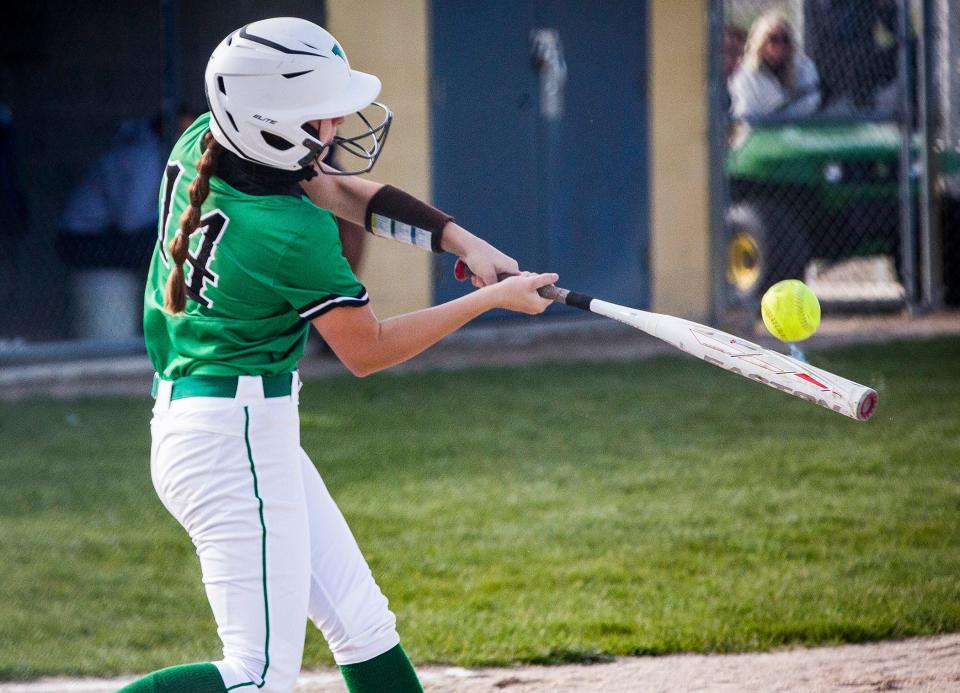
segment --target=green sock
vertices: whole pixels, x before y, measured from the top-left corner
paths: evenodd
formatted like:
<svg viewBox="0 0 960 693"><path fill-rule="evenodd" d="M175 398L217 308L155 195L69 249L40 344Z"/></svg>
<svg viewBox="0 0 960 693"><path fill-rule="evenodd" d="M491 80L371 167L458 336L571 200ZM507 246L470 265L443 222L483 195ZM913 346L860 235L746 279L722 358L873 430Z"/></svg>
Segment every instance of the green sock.
<svg viewBox="0 0 960 693"><path fill-rule="evenodd" d="M422 693L423 690L412 665L401 645L399 644L390 650L369 660L354 664L340 666L341 672L350 693Z"/></svg>
<svg viewBox="0 0 960 693"><path fill-rule="evenodd" d="M198 663L171 667L154 672L136 681L121 689L117 693L187 693L226 693L226 689L218 669L212 663Z"/></svg>

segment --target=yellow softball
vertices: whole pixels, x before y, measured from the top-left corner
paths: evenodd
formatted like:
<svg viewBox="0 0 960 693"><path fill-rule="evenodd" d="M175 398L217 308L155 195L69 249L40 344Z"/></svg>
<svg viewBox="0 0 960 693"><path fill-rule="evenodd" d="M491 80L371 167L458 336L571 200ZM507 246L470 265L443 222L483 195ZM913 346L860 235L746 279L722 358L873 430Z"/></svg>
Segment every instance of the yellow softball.
<svg viewBox="0 0 960 693"><path fill-rule="evenodd" d="M806 339L816 331L820 323L821 311L819 302L813 291L802 282L795 279L787 279L779 282L770 287L761 299L761 313L764 324L773 336L784 342L798 342Z"/></svg>

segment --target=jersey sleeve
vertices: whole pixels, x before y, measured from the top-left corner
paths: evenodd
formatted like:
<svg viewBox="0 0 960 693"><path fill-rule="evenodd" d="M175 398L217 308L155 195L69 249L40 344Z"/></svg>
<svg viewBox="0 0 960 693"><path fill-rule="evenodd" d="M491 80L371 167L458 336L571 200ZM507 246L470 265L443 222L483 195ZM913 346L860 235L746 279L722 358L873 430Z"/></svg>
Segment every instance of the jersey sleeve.
<svg viewBox="0 0 960 693"><path fill-rule="evenodd" d="M343 255L336 220L327 212L304 220L306 225L295 233L280 259L273 286L304 320L311 320L337 307L353 307L366 305L369 301L366 289L357 279Z"/></svg>

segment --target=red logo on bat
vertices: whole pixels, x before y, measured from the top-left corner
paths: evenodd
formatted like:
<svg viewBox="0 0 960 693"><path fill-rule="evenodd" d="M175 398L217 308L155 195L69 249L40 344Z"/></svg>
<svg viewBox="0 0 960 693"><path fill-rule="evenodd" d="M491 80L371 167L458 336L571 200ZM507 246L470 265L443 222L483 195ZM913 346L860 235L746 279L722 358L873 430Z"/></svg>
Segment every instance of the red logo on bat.
<svg viewBox="0 0 960 693"><path fill-rule="evenodd" d="M830 388L822 383L818 381L809 375L805 373L795 373L796 376L824 390L829 390Z"/></svg>

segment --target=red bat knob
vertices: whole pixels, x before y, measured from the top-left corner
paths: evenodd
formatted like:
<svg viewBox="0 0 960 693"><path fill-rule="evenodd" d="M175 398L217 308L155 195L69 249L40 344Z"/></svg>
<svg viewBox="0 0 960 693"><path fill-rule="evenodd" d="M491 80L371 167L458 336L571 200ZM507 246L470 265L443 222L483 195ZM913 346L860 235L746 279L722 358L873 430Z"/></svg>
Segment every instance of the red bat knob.
<svg viewBox="0 0 960 693"><path fill-rule="evenodd" d="M566 304L568 291L552 285L539 288L538 293L544 298ZM455 264L454 271L454 275L457 280L462 282L467 280L474 276L474 274L462 259L458 258ZM499 282L512 275L503 273L497 275ZM590 303L588 298L587 303Z"/></svg>
<svg viewBox="0 0 960 693"><path fill-rule="evenodd" d="M454 271L454 275L457 280L462 282L468 280L473 274L467 265L462 259L458 258L455 264Z"/></svg>

